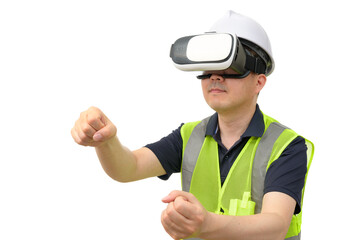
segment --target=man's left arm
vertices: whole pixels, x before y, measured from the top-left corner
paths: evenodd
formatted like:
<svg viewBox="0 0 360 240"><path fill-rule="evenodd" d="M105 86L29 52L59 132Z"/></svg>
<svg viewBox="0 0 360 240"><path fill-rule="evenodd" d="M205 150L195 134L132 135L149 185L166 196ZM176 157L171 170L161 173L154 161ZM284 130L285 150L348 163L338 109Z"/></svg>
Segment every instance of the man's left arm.
<svg viewBox="0 0 360 240"><path fill-rule="evenodd" d="M161 219L165 229L172 238L176 240L189 237L193 237L211 240L223 240L242 239L246 240L255 239L283 240L288 230L295 207L296 201L288 195L278 192L270 192L264 195L263 202L262 213L248 216L236 216L220 215L208 212L194 196L190 193L179 191L174 191L162 200L168 204L167 208L163 211Z"/></svg>

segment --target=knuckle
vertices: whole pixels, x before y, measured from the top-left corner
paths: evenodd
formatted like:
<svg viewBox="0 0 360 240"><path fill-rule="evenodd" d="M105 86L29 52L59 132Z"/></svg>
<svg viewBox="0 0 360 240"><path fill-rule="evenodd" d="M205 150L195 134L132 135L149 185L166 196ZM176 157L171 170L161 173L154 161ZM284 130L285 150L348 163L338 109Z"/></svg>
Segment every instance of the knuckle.
<svg viewBox="0 0 360 240"><path fill-rule="evenodd" d="M89 107L90 108L86 111L89 112L100 112L100 109L94 106L93 106Z"/></svg>
<svg viewBox="0 0 360 240"><path fill-rule="evenodd" d="M174 209L178 212L182 212L184 210L184 206L182 202L178 201L177 200L174 204Z"/></svg>
<svg viewBox="0 0 360 240"><path fill-rule="evenodd" d="M86 114L87 111L84 111L80 113L80 118L79 119L83 118Z"/></svg>
<svg viewBox="0 0 360 240"><path fill-rule="evenodd" d="M169 218L167 213L164 213L162 217L162 221L165 223L166 222L168 222Z"/></svg>
<svg viewBox="0 0 360 240"><path fill-rule="evenodd" d="M78 144L84 146L86 145L84 141L79 137L78 138L74 138L74 141Z"/></svg>
<svg viewBox="0 0 360 240"><path fill-rule="evenodd" d="M197 214L194 218L194 219L198 224L202 224L204 222L205 218L203 215Z"/></svg>
<svg viewBox="0 0 360 240"><path fill-rule="evenodd" d="M76 143L80 145L81 145L81 141L78 137L74 136L73 135L73 139L75 142Z"/></svg>
<svg viewBox="0 0 360 240"><path fill-rule="evenodd" d="M86 136L82 135L79 136L81 142L83 143L87 142L87 140Z"/></svg>
<svg viewBox="0 0 360 240"><path fill-rule="evenodd" d="M91 143L91 138L90 138L83 133L81 132L79 133L78 134L78 144L82 145L86 146L84 145L89 145L90 141Z"/></svg>
<svg viewBox="0 0 360 240"><path fill-rule="evenodd" d="M175 217L175 211L173 209L169 209L166 214L167 219L171 219Z"/></svg>
<svg viewBox="0 0 360 240"><path fill-rule="evenodd" d="M93 130L91 126L90 125L85 123L85 124L82 125L82 131L86 134L88 135L92 135Z"/></svg>
<svg viewBox="0 0 360 240"><path fill-rule="evenodd" d="M176 190L172 190L169 195L180 195L178 194L182 191Z"/></svg>
<svg viewBox="0 0 360 240"><path fill-rule="evenodd" d="M85 111L81 114L82 118L86 119L87 121L92 123L96 121L101 118L102 113L100 109L96 107L93 106L89 108L89 109Z"/></svg>
<svg viewBox="0 0 360 240"><path fill-rule="evenodd" d="M178 232L172 229L169 231L171 232L170 236L174 239L182 239L182 237L181 233Z"/></svg>
<svg viewBox="0 0 360 240"><path fill-rule="evenodd" d="M168 223L170 219L169 217L168 210L167 209L163 211L162 216L161 218L164 223Z"/></svg>
<svg viewBox="0 0 360 240"><path fill-rule="evenodd" d="M82 146L87 146L89 145L84 142L80 141L77 143Z"/></svg>
<svg viewBox="0 0 360 240"><path fill-rule="evenodd" d="M89 143L86 141L85 140L85 139L79 139L79 140L78 144L81 145L85 146Z"/></svg>
<svg viewBox="0 0 360 240"><path fill-rule="evenodd" d="M190 235L196 232L196 228L193 226L188 226L184 227L185 229L184 230Z"/></svg>
<svg viewBox="0 0 360 240"><path fill-rule="evenodd" d="M98 114L88 114L87 119L87 123L89 124L93 124L97 122L100 117Z"/></svg>
<svg viewBox="0 0 360 240"><path fill-rule="evenodd" d="M81 145L82 141L78 133L75 128L76 127L72 128L71 133L73 139L76 143Z"/></svg>
<svg viewBox="0 0 360 240"><path fill-rule="evenodd" d="M175 233L174 235L173 233L173 238L176 239L181 239L182 237L182 235L177 233Z"/></svg>

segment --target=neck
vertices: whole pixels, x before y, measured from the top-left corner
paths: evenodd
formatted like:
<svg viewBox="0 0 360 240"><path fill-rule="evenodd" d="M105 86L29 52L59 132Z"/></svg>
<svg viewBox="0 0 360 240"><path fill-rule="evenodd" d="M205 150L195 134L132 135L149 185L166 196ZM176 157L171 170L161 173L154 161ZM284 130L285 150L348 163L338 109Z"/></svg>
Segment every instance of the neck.
<svg viewBox="0 0 360 240"><path fill-rule="evenodd" d="M229 149L237 140L239 140L248 127L256 109L256 104L250 105L242 108L237 111L232 111L228 113L224 112L225 113L218 113L218 121L220 132L221 139L224 146Z"/></svg>

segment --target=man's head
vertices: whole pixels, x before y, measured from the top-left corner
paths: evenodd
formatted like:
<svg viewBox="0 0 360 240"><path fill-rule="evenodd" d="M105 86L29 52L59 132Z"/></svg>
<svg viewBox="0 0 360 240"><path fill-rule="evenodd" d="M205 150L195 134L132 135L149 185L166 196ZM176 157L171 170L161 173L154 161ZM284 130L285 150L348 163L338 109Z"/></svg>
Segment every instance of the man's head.
<svg viewBox="0 0 360 240"><path fill-rule="evenodd" d="M172 46L170 55L173 60L176 67L185 71L203 71L203 74L198 76L202 83L202 88L204 97L209 106L220 114L224 114L234 112L238 112L242 109L255 106L257 99L259 93L265 85L267 77L273 72L275 66L273 58L269 39L263 28L256 22L249 18L231 11L229 11L226 15L217 21L211 28L209 33L184 37L177 40Z"/></svg>

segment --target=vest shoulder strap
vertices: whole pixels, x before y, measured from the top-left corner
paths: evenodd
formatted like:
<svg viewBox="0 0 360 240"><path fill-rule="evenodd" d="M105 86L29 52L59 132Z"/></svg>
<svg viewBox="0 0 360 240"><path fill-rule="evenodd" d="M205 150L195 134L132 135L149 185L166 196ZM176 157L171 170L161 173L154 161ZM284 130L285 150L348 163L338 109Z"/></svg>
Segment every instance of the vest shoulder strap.
<svg viewBox="0 0 360 240"><path fill-rule="evenodd" d="M181 170L182 172L182 187L183 191L189 192L192 176L196 163L198 157L203 144L205 137L206 129L210 116L200 122L194 128L194 124L190 125L184 125L181 131L182 136L189 136L188 140L183 138L183 157ZM190 131L191 133L189 137Z"/></svg>
<svg viewBox="0 0 360 240"><path fill-rule="evenodd" d="M260 141L256 151L253 163L252 172L252 180L251 197L256 203L255 213L260 213L262 206L262 201L264 188L264 184L267 167L273 148L274 144L279 137L287 127L277 122L272 122L264 133Z"/></svg>

